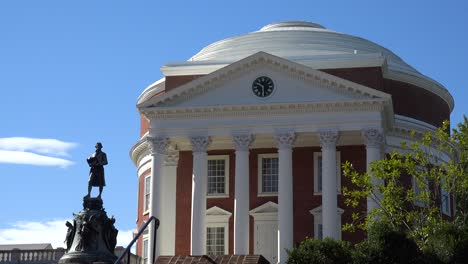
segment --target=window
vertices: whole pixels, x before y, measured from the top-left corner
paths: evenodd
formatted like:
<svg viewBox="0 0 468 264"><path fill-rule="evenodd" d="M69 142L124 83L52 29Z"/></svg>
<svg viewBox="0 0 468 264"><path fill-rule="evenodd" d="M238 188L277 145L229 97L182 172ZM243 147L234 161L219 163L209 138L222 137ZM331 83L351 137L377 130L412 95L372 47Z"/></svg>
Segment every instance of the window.
<svg viewBox="0 0 468 264"><path fill-rule="evenodd" d="M217 206L213 206L206 211L206 255L227 255L229 246L228 245L228 237L229 219L233 214Z"/></svg>
<svg viewBox="0 0 468 264"><path fill-rule="evenodd" d="M321 195L322 189L322 181L323 183L322 176L322 153L320 152L314 152L314 195ZM337 165L336 166L337 170L336 174L337 180L337 193L341 193L341 164L340 153L339 151L335 153L337 153L336 160Z"/></svg>
<svg viewBox="0 0 468 264"><path fill-rule="evenodd" d="M323 239L323 232L322 211L322 206L313 209L309 211L313 216L314 218L313 228L314 234L314 238L319 239ZM342 233L341 229L342 231L341 217L344 211L343 209L339 208L338 207L337 214L338 223L337 226L338 234L339 234L338 238L341 239Z"/></svg>
<svg viewBox="0 0 468 264"><path fill-rule="evenodd" d="M224 255L225 253L225 228L223 227L207 227L207 234L206 247L207 255Z"/></svg>
<svg viewBox="0 0 468 264"><path fill-rule="evenodd" d="M151 196L150 198L151 182L151 176L147 176L146 178L145 176L144 194L144 212L149 211L150 206L150 202Z"/></svg>
<svg viewBox="0 0 468 264"><path fill-rule="evenodd" d="M450 193L446 190L444 188L444 183L442 183L441 190L441 207L442 213L443 213L450 216L451 214L451 205Z"/></svg>
<svg viewBox="0 0 468 264"><path fill-rule="evenodd" d="M276 195L278 192L278 154L260 154L258 157L258 164L259 186L259 194L268 195Z"/></svg>
<svg viewBox="0 0 468 264"><path fill-rule="evenodd" d="M210 197L224 197L228 196L229 164L229 155L217 155L215 156L208 156L208 165L207 196Z"/></svg>
<svg viewBox="0 0 468 264"><path fill-rule="evenodd" d="M148 237L143 237L143 245L142 249L143 263L147 264L146 263L148 262L149 254L149 245L148 241L149 243Z"/></svg>

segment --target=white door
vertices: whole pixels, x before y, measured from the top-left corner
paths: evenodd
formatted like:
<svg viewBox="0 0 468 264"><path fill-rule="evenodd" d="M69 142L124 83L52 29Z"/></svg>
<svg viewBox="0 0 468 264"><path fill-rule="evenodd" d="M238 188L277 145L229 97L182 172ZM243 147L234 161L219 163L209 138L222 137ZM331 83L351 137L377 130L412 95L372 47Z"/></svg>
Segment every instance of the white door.
<svg viewBox="0 0 468 264"><path fill-rule="evenodd" d="M255 221L254 246L254 253L259 255L263 255L271 264L278 263L277 252L278 254L278 225L276 221Z"/></svg>

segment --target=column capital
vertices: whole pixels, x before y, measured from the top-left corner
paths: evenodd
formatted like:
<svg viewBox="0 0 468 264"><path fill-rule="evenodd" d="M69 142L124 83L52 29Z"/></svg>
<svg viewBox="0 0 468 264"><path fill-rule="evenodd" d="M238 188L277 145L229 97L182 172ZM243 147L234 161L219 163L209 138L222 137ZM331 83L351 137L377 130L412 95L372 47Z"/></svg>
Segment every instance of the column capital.
<svg viewBox="0 0 468 264"><path fill-rule="evenodd" d="M197 136L195 137L190 137L190 141L192 146L192 151L195 152L206 152L208 146L211 142L211 138L208 136Z"/></svg>
<svg viewBox="0 0 468 264"><path fill-rule="evenodd" d="M234 145L236 150L241 151L245 151L249 150L249 148L254 138L251 134L246 134L244 135L234 135L232 139Z"/></svg>
<svg viewBox="0 0 468 264"><path fill-rule="evenodd" d="M321 144L322 147L335 147L337 142L339 138L339 134L338 130L337 130L329 129L331 130L327 130L319 131L319 137Z"/></svg>
<svg viewBox="0 0 468 264"><path fill-rule="evenodd" d="M178 150L176 145L169 145L166 151L166 155L164 159L164 165L167 166L177 166L179 158L179 150Z"/></svg>
<svg viewBox="0 0 468 264"><path fill-rule="evenodd" d="M168 146L170 142L169 138L165 137L152 137L148 136L147 138L146 136L146 140L149 144L150 150L150 152L152 155L157 154L165 154Z"/></svg>
<svg viewBox="0 0 468 264"><path fill-rule="evenodd" d="M289 149L293 147L296 139L296 133L292 131L288 131L290 132L281 132L276 134L275 136L278 146L279 149Z"/></svg>
<svg viewBox="0 0 468 264"><path fill-rule="evenodd" d="M361 131L361 135L367 147L381 147L384 141L384 137L382 131L376 128L366 128L368 129L364 129Z"/></svg>

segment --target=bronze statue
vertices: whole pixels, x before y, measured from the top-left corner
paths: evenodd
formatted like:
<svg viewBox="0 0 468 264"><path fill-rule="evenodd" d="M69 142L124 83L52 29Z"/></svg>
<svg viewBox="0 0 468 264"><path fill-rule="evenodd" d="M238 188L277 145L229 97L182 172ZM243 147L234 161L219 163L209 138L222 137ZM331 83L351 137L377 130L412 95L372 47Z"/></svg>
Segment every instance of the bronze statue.
<svg viewBox="0 0 468 264"><path fill-rule="evenodd" d="M88 164L90 167L90 172L88 186L88 193L86 197L90 197L92 186L99 187L99 193L98 198L102 198L101 197L102 192L105 185L104 170L103 166L108 164L107 158L105 153L101 150L103 146L99 141L95 146L96 150L87 160Z"/></svg>

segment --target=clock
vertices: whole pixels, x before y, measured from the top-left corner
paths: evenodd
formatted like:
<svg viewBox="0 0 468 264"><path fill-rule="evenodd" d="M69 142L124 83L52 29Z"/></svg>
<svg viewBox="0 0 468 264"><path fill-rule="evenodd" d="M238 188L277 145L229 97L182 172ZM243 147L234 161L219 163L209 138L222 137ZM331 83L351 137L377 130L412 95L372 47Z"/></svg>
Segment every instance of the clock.
<svg viewBox="0 0 468 264"><path fill-rule="evenodd" d="M271 78L270 78L266 76L260 76L253 81L252 88L253 93L257 96L263 98L270 96L273 92L274 90L274 84Z"/></svg>

